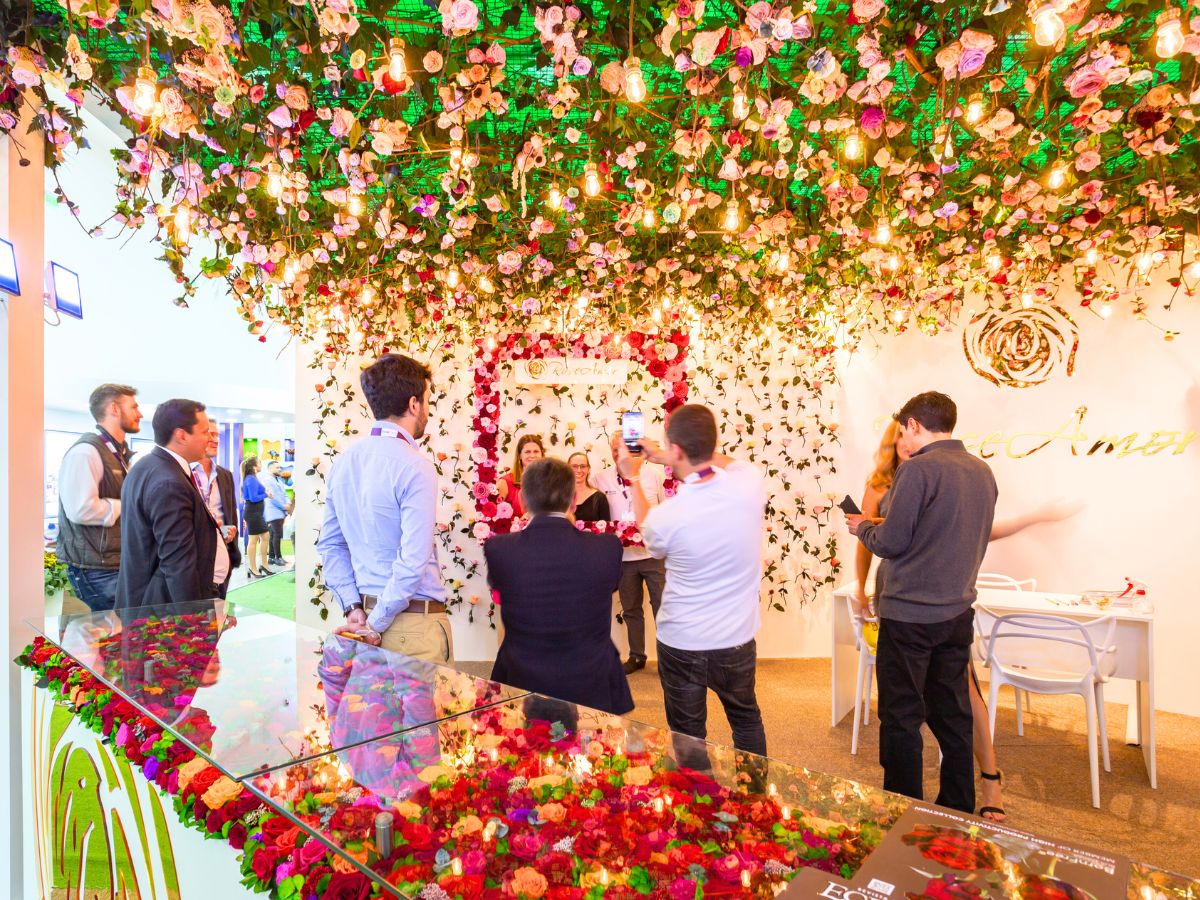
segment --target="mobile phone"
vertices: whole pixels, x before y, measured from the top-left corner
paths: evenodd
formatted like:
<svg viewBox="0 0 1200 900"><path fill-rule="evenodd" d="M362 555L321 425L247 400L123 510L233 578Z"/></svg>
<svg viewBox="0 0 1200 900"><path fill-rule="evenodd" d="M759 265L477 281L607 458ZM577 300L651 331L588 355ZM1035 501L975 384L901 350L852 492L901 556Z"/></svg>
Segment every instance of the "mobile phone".
<svg viewBox="0 0 1200 900"><path fill-rule="evenodd" d="M644 414L640 411L624 411L621 417L622 439L631 453L641 453L640 439L644 437Z"/></svg>
<svg viewBox="0 0 1200 900"><path fill-rule="evenodd" d="M837 504L842 511L848 515L862 515L861 510L852 498L848 494Z"/></svg>

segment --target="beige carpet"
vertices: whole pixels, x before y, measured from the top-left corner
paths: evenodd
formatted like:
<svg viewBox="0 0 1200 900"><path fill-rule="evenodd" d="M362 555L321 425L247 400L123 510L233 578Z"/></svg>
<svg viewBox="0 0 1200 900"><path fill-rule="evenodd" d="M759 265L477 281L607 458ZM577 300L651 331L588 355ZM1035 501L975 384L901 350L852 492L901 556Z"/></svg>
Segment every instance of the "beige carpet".
<svg viewBox="0 0 1200 900"><path fill-rule="evenodd" d="M997 756L1005 777L1005 807L1013 827L1120 853L1161 868L1200 877L1200 842L1194 837L1200 812L1200 719L1160 712L1157 717L1159 789L1150 789L1140 749L1124 745L1125 705L1107 704L1112 773L1101 772L1101 810L1091 808L1083 705L1079 697L1033 697L1033 713L1025 715L1025 737L1017 737L1011 691L1003 691L997 721ZM883 774L877 763L878 731L876 718L862 731L858 757L850 755L851 719L848 715L837 728L830 728L830 660L760 660L758 689L771 757L880 786ZM665 727L661 690L653 663L629 679L637 707L630 717ZM727 744L731 736L718 701L710 694L709 739ZM927 797L936 797L938 753L932 737L927 734L925 759ZM483 675L490 671L490 663L464 663L462 667Z"/></svg>

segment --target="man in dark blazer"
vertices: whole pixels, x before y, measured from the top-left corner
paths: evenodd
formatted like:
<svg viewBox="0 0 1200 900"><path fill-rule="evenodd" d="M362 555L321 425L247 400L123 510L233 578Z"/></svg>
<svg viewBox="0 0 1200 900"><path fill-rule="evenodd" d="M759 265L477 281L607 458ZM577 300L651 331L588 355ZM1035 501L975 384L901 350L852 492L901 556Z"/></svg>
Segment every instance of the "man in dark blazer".
<svg viewBox="0 0 1200 900"><path fill-rule="evenodd" d="M189 467L205 457L208 441L208 421L204 405L192 400L174 399L158 405L152 421L156 446L133 466L122 487L121 556L115 606L117 610L189 602L217 597L230 569L228 551Z"/></svg>
<svg viewBox="0 0 1200 900"><path fill-rule="evenodd" d="M229 470L217 464L216 460L219 450L219 424L210 418L208 424L208 439L205 458L191 467L202 496L218 526L229 553L229 572L221 586L220 597L225 598L232 573L241 563L241 553L239 535L238 514L233 475Z"/></svg>
<svg viewBox="0 0 1200 900"><path fill-rule="evenodd" d="M597 535L577 531L567 514L574 504L574 473L564 461L551 458L532 463L523 474L521 493L525 509L534 516L522 532L490 538L484 546L490 584L499 592L500 611L505 631L492 673L493 680L614 714L628 713L634 705L617 648L610 637L612 596L621 578L622 545L616 535Z"/></svg>

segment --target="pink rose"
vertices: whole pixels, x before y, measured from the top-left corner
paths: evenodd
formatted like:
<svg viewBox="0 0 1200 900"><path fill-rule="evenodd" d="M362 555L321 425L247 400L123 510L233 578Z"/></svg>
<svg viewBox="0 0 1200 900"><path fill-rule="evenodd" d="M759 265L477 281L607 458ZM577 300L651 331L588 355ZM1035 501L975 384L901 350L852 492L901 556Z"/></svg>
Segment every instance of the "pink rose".
<svg viewBox="0 0 1200 900"><path fill-rule="evenodd" d="M854 16L861 21L868 21L879 15L884 10L884 3L880 0L854 0L853 5Z"/></svg>
<svg viewBox="0 0 1200 900"><path fill-rule="evenodd" d="M1072 98L1080 98L1100 91L1107 86L1107 77L1093 65L1087 65L1073 71L1066 77L1064 84Z"/></svg>
<svg viewBox="0 0 1200 900"><path fill-rule="evenodd" d="M1097 151L1089 149L1080 154L1076 159L1074 164L1076 169L1081 172L1089 172L1096 168L1101 162L1101 156Z"/></svg>
<svg viewBox="0 0 1200 900"><path fill-rule="evenodd" d="M330 129L331 135L335 137L345 137L349 135L356 121L355 116L348 110L342 108L334 109Z"/></svg>
<svg viewBox="0 0 1200 900"><path fill-rule="evenodd" d="M290 128L293 122L290 110L286 106L282 105L272 110L267 117L270 122L278 128L283 129Z"/></svg>
<svg viewBox="0 0 1200 900"><path fill-rule="evenodd" d="M479 10L472 0L443 0L439 7L443 20L443 30L447 32L468 32L477 29L479 18Z"/></svg>
<svg viewBox="0 0 1200 900"><path fill-rule="evenodd" d="M427 73L435 73L441 70L444 63L442 55L436 51L430 51L423 56L423 67Z"/></svg>
<svg viewBox="0 0 1200 900"><path fill-rule="evenodd" d="M961 77L969 77L980 71L983 67L987 58L987 51L979 48L964 48L958 66L958 72Z"/></svg>
<svg viewBox="0 0 1200 900"><path fill-rule="evenodd" d="M290 109L297 111L303 111L307 109L309 104L307 93L303 87L296 85L291 85L287 87L283 97L285 105Z"/></svg>
<svg viewBox="0 0 1200 900"><path fill-rule="evenodd" d="M872 106L864 109L860 116L860 124L866 134L872 138L877 138L881 135L883 126L885 119L885 114L881 108Z"/></svg>

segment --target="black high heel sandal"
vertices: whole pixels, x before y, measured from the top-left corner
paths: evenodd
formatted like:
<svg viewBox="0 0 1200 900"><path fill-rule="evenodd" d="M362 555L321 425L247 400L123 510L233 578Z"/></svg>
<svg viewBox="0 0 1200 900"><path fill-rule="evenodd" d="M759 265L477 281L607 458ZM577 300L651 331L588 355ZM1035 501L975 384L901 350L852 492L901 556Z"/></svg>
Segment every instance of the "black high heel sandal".
<svg viewBox="0 0 1200 900"><path fill-rule="evenodd" d="M988 814L998 815L1006 819L1006 813L1003 808L992 806L984 806L979 809L979 817L987 818ZM980 777L986 780L998 782L1002 785L1003 781L1002 775L1002 771L998 770L993 773L980 772ZM999 824L1004 819L988 819Z"/></svg>

